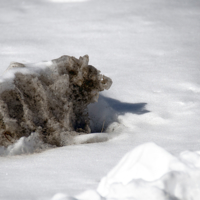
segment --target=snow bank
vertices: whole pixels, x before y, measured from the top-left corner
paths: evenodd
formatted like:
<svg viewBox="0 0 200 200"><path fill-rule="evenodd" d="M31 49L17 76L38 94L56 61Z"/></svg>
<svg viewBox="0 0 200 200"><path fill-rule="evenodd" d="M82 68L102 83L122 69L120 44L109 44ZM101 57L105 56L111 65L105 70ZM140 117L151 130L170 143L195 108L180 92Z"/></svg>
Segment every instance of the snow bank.
<svg viewBox="0 0 200 200"><path fill-rule="evenodd" d="M58 194L53 197L52 200L70 199L85 200L98 200L102 199L111 200L122 200L129 199L144 200L148 199L155 200L200 200L200 152L189 152L189 151L181 153L179 157L174 156L160 147L153 143L147 143L137 147L125 155L122 159L101 181L96 191L87 191L75 197L69 197L63 194Z"/></svg>
<svg viewBox="0 0 200 200"><path fill-rule="evenodd" d="M36 132L39 134L42 141L51 145L62 146L70 143L69 136L73 136L91 132L90 123L87 107L90 103L96 102L98 100L99 92L110 88L112 83L111 79L101 74L95 67L88 65L89 57L86 55L78 59L68 56L63 56L48 62L44 62L32 64L12 63L8 68L0 81L0 145L9 146L23 136L28 137L31 133Z"/></svg>
<svg viewBox="0 0 200 200"><path fill-rule="evenodd" d="M148 143L140 146L136 148L132 151L125 155L123 159L119 163L107 176L102 179L99 185L97 190L100 195L109 199L126 199L131 198L140 199L177 199L200 199L200 180L199 182L200 174L200 168L196 163L200 161L200 154L189 152L193 155L192 157L196 156L192 162L186 155L189 153L184 153L178 158L170 154L160 147L152 143Z"/></svg>

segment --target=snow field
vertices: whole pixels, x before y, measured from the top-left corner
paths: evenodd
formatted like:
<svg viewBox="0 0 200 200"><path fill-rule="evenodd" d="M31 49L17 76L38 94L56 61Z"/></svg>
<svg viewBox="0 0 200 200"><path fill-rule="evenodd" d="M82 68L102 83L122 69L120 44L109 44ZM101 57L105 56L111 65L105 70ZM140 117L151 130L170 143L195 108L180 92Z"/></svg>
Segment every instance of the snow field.
<svg viewBox="0 0 200 200"><path fill-rule="evenodd" d="M83 2L29 1L11 1L0 1L0 56L2 73L11 61L32 63L34 62L48 60L67 54L77 57L87 54L90 56L90 62L114 81L110 91L103 93L99 102L91 106L90 114L96 118L91 122L92 126L101 130L104 120L109 131L103 135L93 133L92 136L74 138L76 145L50 149L35 154L0 157L0 198L7 200L18 199L22 200L33 199L41 200L88 199L117 199L119 194L121 199L156 199L184 200L199 199L199 146L200 142L199 133L200 127L199 123L200 75L199 67L200 59L200 39L199 35L200 5L198 0L167 0L138 0L103 0L99 1L93 0ZM38 149L33 138L27 144L25 138L19 141L20 150L13 150L14 154L30 153ZM114 167L127 152L129 152L118 167ZM1 152L8 155L12 152L1 148ZM87 144L88 141L101 141L101 137L104 142ZM156 157L157 155L166 165L159 161ZM125 176L131 179L125 182ZM115 135L111 138L109 132ZM17 149L15 145L9 148ZM156 146L148 142L154 142ZM133 160L137 157L138 161Z"/></svg>

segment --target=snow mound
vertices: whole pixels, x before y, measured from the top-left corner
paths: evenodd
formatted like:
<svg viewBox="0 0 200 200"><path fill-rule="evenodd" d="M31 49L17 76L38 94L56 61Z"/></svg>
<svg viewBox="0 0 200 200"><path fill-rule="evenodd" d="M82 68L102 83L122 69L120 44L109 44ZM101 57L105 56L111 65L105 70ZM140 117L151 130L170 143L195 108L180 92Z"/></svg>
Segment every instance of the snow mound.
<svg viewBox="0 0 200 200"><path fill-rule="evenodd" d="M189 151L181 153L177 158L162 148L153 143L147 143L137 147L125 155L122 159L105 177L103 177L96 191L87 191L75 197L62 196L62 198L52 198L58 200L64 199L90 200L129 200L127 199L144 200L148 199L155 200L200 200L200 152L189 152Z"/></svg>
<svg viewBox="0 0 200 200"><path fill-rule="evenodd" d="M200 178L200 167L199 169L200 154L190 152L190 156L193 160L188 157L188 153L182 153L178 158L172 155L160 147L153 143L149 143L140 146L136 148L132 151L125 155L124 157L114 169L109 172L107 176L102 179L99 185L97 190L100 195L108 199L126 199L130 198L141 199L185 199L200 199Z"/></svg>
<svg viewBox="0 0 200 200"><path fill-rule="evenodd" d="M99 70L89 64L89 57L86 55L78 59L68 56L63 56L57 59L51 61L32 64L11 63L0 81L0 145L4 146L8 146L12 144L22 137L27 137L33 132L37 132L42 140L44 142L52 145L61 146L67 145L70 141L69 137L77 135L89 133L91 132L89 115L87 106L91 103L96 102L99 96L99 92L105 90L109 89L112 84L112 80L104 75L101 75Z"/></svg>

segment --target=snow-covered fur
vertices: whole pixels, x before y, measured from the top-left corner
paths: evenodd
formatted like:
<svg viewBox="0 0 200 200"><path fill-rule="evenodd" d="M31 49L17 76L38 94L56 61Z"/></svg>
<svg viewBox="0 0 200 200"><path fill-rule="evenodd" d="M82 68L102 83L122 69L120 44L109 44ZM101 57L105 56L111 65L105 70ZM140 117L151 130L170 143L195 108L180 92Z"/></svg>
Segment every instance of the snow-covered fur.
<svg viewBox="0 0 200 200"><path fill-rule="evenodd" d="M109 89L112 83L111 79L101 74L95 67L88 65L89 57L86 55L78 59L68 56L63 56L54 60L37 64L30 64L12 63L8 68L6 73L12 71L13 77L10 82L6 79L0 83L0 145L7 146L14 142L23 136L28 136L33 132L37 132L45 143L47 143L58 146L64 145L62 138L64 136L90 133L89 120L87 105L98 100L99 92L105 89Z"/></svg>

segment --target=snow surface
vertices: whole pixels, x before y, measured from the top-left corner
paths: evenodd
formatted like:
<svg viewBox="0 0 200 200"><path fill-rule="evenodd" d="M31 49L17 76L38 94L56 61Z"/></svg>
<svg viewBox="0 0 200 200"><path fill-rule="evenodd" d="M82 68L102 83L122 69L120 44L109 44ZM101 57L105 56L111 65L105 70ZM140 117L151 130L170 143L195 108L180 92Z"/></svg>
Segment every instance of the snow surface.
<svg viewBox="0 0 200 200"><path fill-rule="evenodd" d="M0 50L1 70L2 74L11 62L32 63L49 60L65 55L69 55L77 57L87 54L90 56L90 63L114 80L112 88L101 95L99 103L91 105L90 111L93 121L93 126L98 126L100 131L87 136L87 138L77 137L73 145L60 148L48 148L44 151L32 154L35 150L40 151L37 147L37 135L33 135L29 138L23 138L7 149L0 148L1 155L0 160L0 199L10 200L15 199L25 200L30 199L44 200L79 199L117 199L111 191L115 190L120 195L130 194L131 198L127 196L119 197L123 199L147 199L144 195L148 195L148 199L168 199L178 200L199 199L200 180L199 175L200 157L199 159L200 143L199 131L200 127L199 119L200 113L200 72L199 68L200 58L200 2L196 0L140 0L113 0L67 1L32 0L28 1L16 0L6 1L0 0ZM100 133L104 120L108 128L107 133ZM121 165L111 170L125 154L127 155ZM144 150L144 156L139 156L142 149ZM156 143L158 147L149 142Z"/></svg>
<svg viewBox="0 0 200 200"><path fill-rule="evenodd" d="M138 199L143 200L147 199L156 200L168 200L189 199L198 200L200 197L200 190L199 186L200 170L199 162L200 156L200 152L184 152L177 158L153 143L147 143L137 147L133 150L125 155L121 161L102 179L96 191L94 190L88 190L75 197L71 197L61 193L55 194L51 200L68 200L72 199L77 200L99 200L103 199L107 200L134 199ZM196 158L192 164L190 159L188 160L188 156Z"/></svg>

